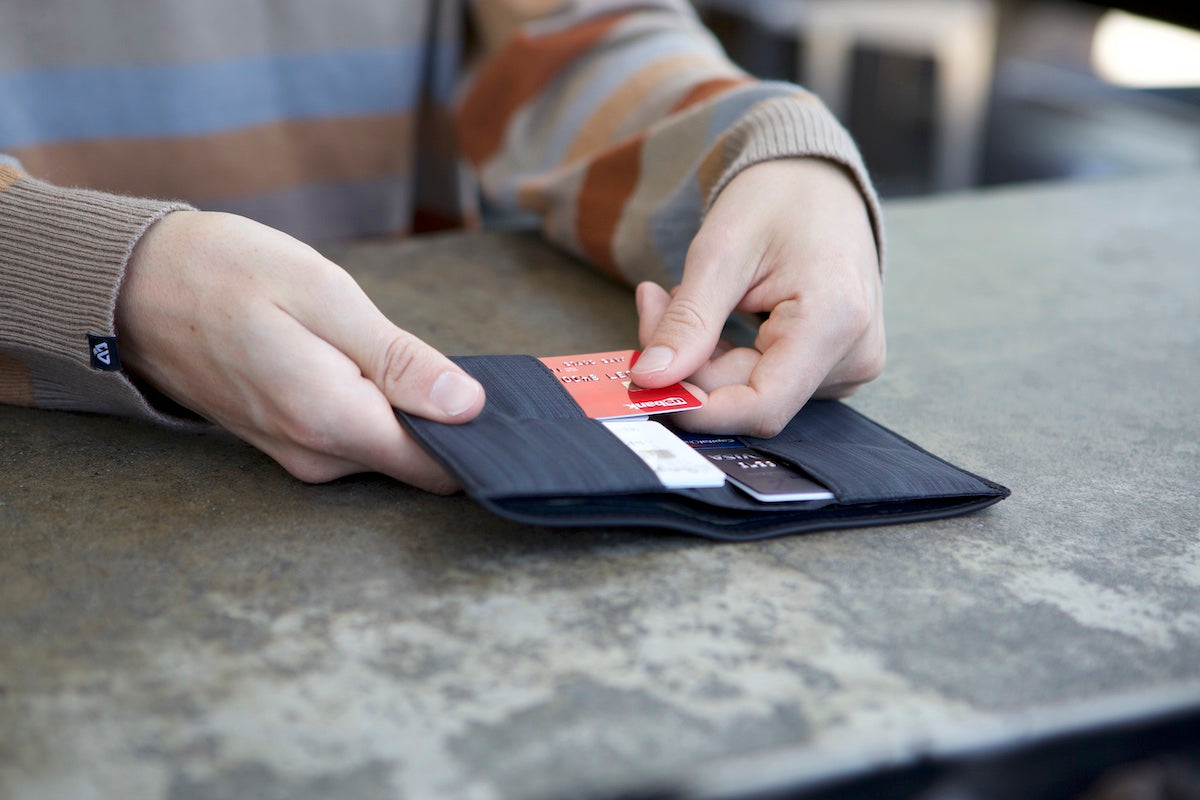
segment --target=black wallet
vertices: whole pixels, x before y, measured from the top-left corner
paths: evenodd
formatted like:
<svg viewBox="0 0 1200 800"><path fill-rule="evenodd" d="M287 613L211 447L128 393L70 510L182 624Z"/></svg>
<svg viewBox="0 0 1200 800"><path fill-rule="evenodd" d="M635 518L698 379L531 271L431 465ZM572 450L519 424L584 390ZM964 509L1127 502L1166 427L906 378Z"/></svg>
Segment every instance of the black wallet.
<svg viewBox="0 0 1200 800"><path fill-rule="evenodd" d="M951 465L838 401L809 401L777 437L766 439L741 437L747 446L805 472L833 492L834 499L768 503L757 501L730 485L715 488L667 489L643 460L599 422L587 417L551 371L533 356L472 356L453 359L485 386L488 402L477 419L462 425L446 425L399 413L403 425L458 481L469 496L498 515L525 523L556 526L629 526L669 528L718 540L751 540L815 530L899 523L953 516L984 508L1009 496L1008 488Z"/></svg>

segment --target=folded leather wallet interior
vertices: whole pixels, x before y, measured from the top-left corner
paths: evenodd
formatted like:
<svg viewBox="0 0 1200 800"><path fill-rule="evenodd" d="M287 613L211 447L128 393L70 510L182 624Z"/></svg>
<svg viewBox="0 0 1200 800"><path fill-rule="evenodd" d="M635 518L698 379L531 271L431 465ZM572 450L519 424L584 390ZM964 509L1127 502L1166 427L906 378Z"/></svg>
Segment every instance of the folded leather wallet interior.
<svg viewBox="0 0 1200 800"><path fill-rule="evenodd" d="M750 540L814 530L898 523L954 516L981 509L1008 497L1009 489L952 465L871 420L839 401L810 401L777 436L767 439L740 437L747 446L806 473L831 490L835 499L766 503L754 499L728 484L717 488L667 489L643 460L598 421L588 418L546 366L532 356L473 356L453 359L483 384L489 400L477 419L462 425L446 425L399 413L399 418L413 436L457 478L467 495L498 515L525 523L556 526L628 526L668 528L719 540Z"/></svg>

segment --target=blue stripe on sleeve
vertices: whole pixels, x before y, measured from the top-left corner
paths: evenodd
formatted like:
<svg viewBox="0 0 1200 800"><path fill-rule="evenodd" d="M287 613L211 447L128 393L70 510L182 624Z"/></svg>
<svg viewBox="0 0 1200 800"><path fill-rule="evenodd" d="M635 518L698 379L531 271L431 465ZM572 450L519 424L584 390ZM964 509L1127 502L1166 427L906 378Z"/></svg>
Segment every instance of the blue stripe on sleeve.
<svg viewBox="0 0 1200 800"><path fill-rule="evenodd" d="M723 95L714 103L709 120L708 141L713 141L745 116L755 105L772 98L796 95L799 90L795 85L777 81L763 81L758 83L741 86Z"/></svg>
<svg viewBox="0 0 1200 800"><path fill-rule="evenodd" d="M170 137L211 133L288 119L414 111L419 99L420 75L426 64L422 47L278 56L192 65L40 70L0 76L0 149L79 139ZM450 48L436 54L439 62L454 55Z"/></svg>
<svg viewBox="0 0 1200 800"><path fill-rule="evenodd" d="M564 158L587 118L596 111L597 105L643 68L670 57L691 52L700 52L693 37L681 32L656 30L649 34L642 34L632 41L620 42L619 58L613 58L599 74L587 74L588 82L570 98L555 120L556 128L541 159L540 167L549 168L559 164ZM585 62L583 70L589 66Z"/></svg>

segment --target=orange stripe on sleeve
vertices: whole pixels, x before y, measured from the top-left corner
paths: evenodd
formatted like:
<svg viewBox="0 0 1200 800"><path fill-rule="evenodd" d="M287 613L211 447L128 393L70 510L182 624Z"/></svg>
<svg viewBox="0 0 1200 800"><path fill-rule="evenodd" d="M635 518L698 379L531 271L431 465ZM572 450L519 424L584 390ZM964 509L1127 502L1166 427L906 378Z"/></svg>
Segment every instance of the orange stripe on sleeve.
<svg viewBox="0 0 1200 800"><path fill-rule="evenodd" d="M24 173L15 167L4 164L0 164L0 192L2 192L14 183L22 178L26 177Z"/></svg>
<svg viewBox="0 0 1200 800"><path fill-rule="evenodd" d="M31 406L35 405L29 372L23 363L0 353L0 402L14 405ZM0 181L3 180L4 167L0 167Z"/></svg>
<svg viewBox="0 0 1200 800"><path fill-rule="evenodd" d="M705 54L686 53L658 61L642 69L628 79L600 105L580 128L563 162L570 163L606 146L619 138L616 134L632 111L678 74L690 70L712 68L713 62L711 55Z"/></svg>
<svg viewBox="0 0 1200 800"><path fill-rule="evenodd" d="M754 79L748 76L736 76L711 79L698 84L683 96L672 109L672 113L681 111L738 86L754 83Z"/></svg>
<svg viewBox="0 0 1200 800"><path fill-rule="evenodd" d="M462 152L475 166L484 163L500 149L508 122L517 111L545 88L570 61L589 50L627 15L621 14L596 19L558 33L535 37L520 33L494 57L487 62L469 89L458 114L457 126Z"/></svg>
<svg viewBox="0 0 1200 800"><path fill-rule="evenodd" d="M725 145L728 139L727 133L718 137L709 148L698 167L696 177L701 197L706 203L712 200L711 193L728 165L728 159L725 154Z"/></svg>
<svg viewBox="0 0 1200 800"><path fill-rule="evenodd" d="M48 144L12 151L36 177L61 185L81 185L101 190L144 197L183 197L198 204L226 198L280 191L307 183L362 180L381 175L404 175L410 170L412 119L407 115L286 121L205 136L158 139L99 140Z"/></svg>
<svg viewBox="0 0 1200 800"><path fill-rule="evenodd" d="M640 136L624 142L598 155L588 167L578 198L576 215L577 239L585 253L594 264L611 277L622 279L613 251L613 241L625 207L637 187L641 172L641 155L645 137Z"/></svg>

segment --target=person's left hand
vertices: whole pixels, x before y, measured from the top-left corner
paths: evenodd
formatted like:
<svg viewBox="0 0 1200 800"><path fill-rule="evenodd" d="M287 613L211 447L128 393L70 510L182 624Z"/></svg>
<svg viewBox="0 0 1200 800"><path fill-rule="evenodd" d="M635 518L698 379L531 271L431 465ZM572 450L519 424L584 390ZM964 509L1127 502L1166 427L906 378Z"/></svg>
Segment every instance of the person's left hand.
<svg viewBox="0 0 1200 800"><path fill-rule="evenodd" d="M644 351L631 373L635 383L652 389L685 379L707 393L705 408L673 415L683 427L715 433L741 433L764 437L776 435L810 397L842 397L881 374L885 358L881 277L876 245L863 198L847 173L834 163L814 158L765 162L744 170L722 190L689 248L682 283L669 292L649 281L638 286L639 337ZM719 340L726 319L733 310L768 313L752 348L727 346Z"/></svg>

